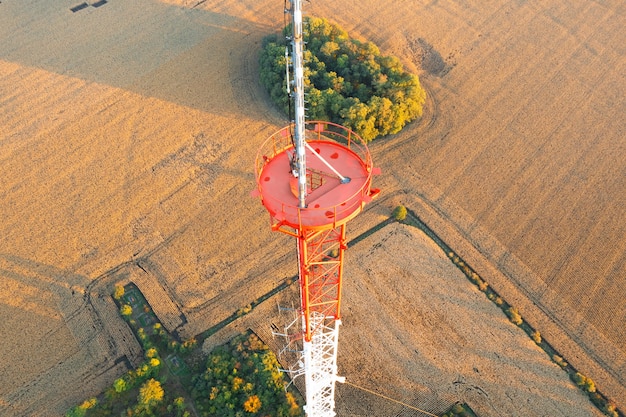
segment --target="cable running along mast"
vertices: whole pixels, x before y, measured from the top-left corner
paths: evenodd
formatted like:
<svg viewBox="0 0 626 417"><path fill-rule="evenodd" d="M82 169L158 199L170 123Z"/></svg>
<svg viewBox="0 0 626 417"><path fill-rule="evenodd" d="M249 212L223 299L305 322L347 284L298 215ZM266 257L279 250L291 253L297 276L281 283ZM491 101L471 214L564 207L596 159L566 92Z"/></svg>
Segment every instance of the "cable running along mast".
<svg viewBox="0 0 626 417"><path fill-rule="evenodd" d="M300 296L299 319L287 326L281 335L286 336L288 345L300 354L293 377L304 375L305 380L306 402L305 409L307 417L335 417L335 383L342 380L337 374L337 354L344 253L346 246L346 226L380 190L371 188L372 176L380 171L373 166L368 148L358 135L346 127L323 121L306 122L304 104L303 19L301 0L290 0L290 9L284 11L291 14L292 31L291 40L291 71L287 60L287 91L291 93L294 106L294 121L268 138L258 152L255 169L257 184L256 194L270 214L271 228L296 238L297 242Z"/></svg>

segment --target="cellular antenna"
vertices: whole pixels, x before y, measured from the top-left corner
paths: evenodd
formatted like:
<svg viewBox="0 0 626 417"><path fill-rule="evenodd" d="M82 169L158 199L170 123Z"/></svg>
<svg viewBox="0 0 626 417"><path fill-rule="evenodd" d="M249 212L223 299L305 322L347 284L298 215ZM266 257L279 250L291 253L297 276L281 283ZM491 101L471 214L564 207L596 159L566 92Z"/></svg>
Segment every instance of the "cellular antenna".
<svg viewBox="0 0 626 417"><path fill-rule="evenodd" d="M295 110L294 122L271 135L261 147L256 158L255 171L257 186L256 193L269 213L271 228L296 238L299 270L300 305L297 311L298 317L279 334L286 337L288 346L282 351L297 352L296 368L292 370L294 378L304 375L305 381L306 417L335 417L335 383L342 380L337 373L338 332L341 321L341 293L347 222L355 218L380 190L371 188L372 176L380 171L373 166L369 150L363 140L354 132L346 127L326 121L306 121L304 102L303 40L301 0L290 0L291 8L285 11L291 14L293 31L291 38L292 81L290 90Z"/></svg>
<svg viewBox="0 0 626 417"><path fill-rule="evenodd" d="M291 0L292 28L292 50L293 72L293 91L295 132L294 130L296 151L295 156L297 169L295 173L298 179L298 199L300 208L306 208L306 197L307 193L306 180L305 128L304 86L303 53L303 30L302 28L303 18L300 0Z"/></svg>

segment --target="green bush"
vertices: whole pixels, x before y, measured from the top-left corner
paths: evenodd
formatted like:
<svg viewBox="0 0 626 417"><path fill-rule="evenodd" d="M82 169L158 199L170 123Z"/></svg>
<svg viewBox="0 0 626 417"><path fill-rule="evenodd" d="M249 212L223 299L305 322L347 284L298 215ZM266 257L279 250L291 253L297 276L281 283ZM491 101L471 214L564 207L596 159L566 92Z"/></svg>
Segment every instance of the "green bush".
<svg viewBox="0 0 626 417"><path fill-rule="evenodd" d="M615 404L611 403L612 402L607 402L607 403L603 409L604 413L611 417L618 417L618 413Z"/></svg>
<svg viewBox="0 0 626 417"><path fill-rule="evenodd" d="M536 344L540 344L542 340L542 339L541 335L539 331L536 330L531 333L531 336L533 340Z"/></svg>
<svg viewBox="0 0 626 417"><path fill-rule="evenodd" d="M506 310L506 312L511 322L519 326L523 323L523 320L516 307L510 307L510 308Z"/></svg>
<svg viewBox="0 0 626 417"><path fill-rule="evenodd" d="M125 304L120 307L120 313L123 317L128 318L132 315L132 308L130 305L126 304Z"/></svg>
<svg viewBox="0 0 626 417"><path fill-rule="evenodd" d="M125 392L129 387L126 380L122 377L115 380L113 384L113 388L115 392L119 394L120 393Z"/></svg>
<svg viewBox="0 0 626 417"><path fill-rule="evenodd" d="M118 300L124 295L125 291L124 286L123 286L120 284L116 284L114 290L113 297L117 300Z"/></svg>
<svg viewBox="0 0 626 417"><path fill-rule="evenodd" d="M307 17L304 22L303 28L306 47L304 54L306 65L304 76L307 96L308 119L329 121L343 125L355 131L367 142L377 137L399 132L407 123L420 117L426 96L417 76L406 72L398 59L392 56L382 56L377 46L370 42L363 42L350 38L344 30L324 19ZM282 36L270 35L264 39L260 56L260 81L268 91L272 100L287 113L289 106L289 98L286 92L286 65L285 50L287 43L286 36L292 31L288 26Z"/></svg>
<svg viewBox="0 0 626 417"><path fill-rule="evenodd" d="M66 417L81 417L85 416L88 410L94 408L97 404L97 398L92 398L85 401L80 405L74 407L65 414Z"/></svg>
<svg viewBox="0 0 626 417"><path fill-rule="evenodd" d="M583 385L584 382L586 378L584 375L579 372L574 373L571 378L577 385Z"/></svg>
<svg viewBox="0 0 626 417"><path fill-rule="evenodd" d="M237 317L240 317L249 313L252 309L252 308L251 304L249 304L244 307L239 308L236 313Z"/></svg>
<svg viewBox="0 0 626 417"><path fill-rule="evenodd" d="M392 213L395 220L400 221L406 220L405 219L407 215L407 211L406 207L402 205L398 205L398 206L394 208L393 213Z"/></svg>
<svg viewBox="0 0 626 417"><path fill-rule="evenodd" d="M562 368L564 368L568 366L568 363L560 356L555 354L552 358L554 362L560 366Z"/></svg>
<svg viewBox="0 0 626 417"><path fill-rule="evenodd" d="M596 389L594 381L579 372L577 372L571 376L571 379L584 390L590 393L595 393Z"/></svg>

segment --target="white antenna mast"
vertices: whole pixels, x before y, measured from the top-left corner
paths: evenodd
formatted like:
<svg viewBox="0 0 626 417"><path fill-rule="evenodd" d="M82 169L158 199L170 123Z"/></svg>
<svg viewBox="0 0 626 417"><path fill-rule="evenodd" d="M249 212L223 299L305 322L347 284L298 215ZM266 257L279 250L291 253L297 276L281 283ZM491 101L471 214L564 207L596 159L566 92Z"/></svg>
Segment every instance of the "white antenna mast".
<svg viewBox="0 0 626 417"><path fill-rule="evenodd" d="M293 93L295 120L295 163L296 167L295 172L298 178L298 194L299 206L301 209L306 208L306 198L307 192L306 173L305 118L304 95L303 47L303 31L302 27L303 19L300 0L290 0L292 5L291 9L292 19L292 28L293 32L292 37L293 83Z"/></svg>
<svg viewBox="0 0 626 417"><path fill-rule="evenodd" d="M305 378L306 402L305 410L307 417L332 417L336 416L334 400L335 382L345 380L337 375L337 349L340 320L336 320L325 326L326 318L323 314L312 313L310 317L302 316L303 328L311 327L318 330L313 332L311 340L303 339L302 364ZM291 4L292 24L292 59L293 69L292 93L295 118L294 122L295 162L293 170L298 179L298 204L300 209L306 209L307 184L306 171L306 149L311 147L306 141L305 132L304 78L303 49L304 45L303 34L303 18L301 4L301 0L290 0ZM321 161L329 168L338 175L342 183L348 183L350 179L342 176L327 162L318 155ZM302 264L303 260L299 248L299 262L301 271L310 267ZM307 319L311 321L307 327ZM300 276L301 281L305 277ZM313 150L312 154L317 155Z"/></svg>

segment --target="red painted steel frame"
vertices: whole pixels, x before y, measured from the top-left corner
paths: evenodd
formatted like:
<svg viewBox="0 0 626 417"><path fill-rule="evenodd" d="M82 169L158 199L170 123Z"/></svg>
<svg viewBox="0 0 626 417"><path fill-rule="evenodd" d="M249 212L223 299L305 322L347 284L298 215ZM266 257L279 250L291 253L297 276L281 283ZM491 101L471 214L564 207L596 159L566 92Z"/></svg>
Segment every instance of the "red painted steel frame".
<svg viewBox="0 0 626 417"><path fill-rule="evenodd" d="M312 328L310 321L311 313L316 312L321 314L328 320L335 320L340 319L341 287L342 283L344 251L346 247L345 240L345 223L337 227L321 230L302 229L298 241L301 305L304 321L303 335L306 341L310 341L312 336L316 329Z"/></svg>
<svg viewBox="0 0 626 417"><path fill-rule="evenodd" d="M347 222L361 212L365 204L378 194L380 190L371 188L372 177L380 171L373 166L368 148L359 136L345 127L328 122L307 122L307 142L311 148L307 152L308 169L312 172L323 172L327 168L319 161L320 157L326 158L338 170L351 180L345 183L330 175L307 196L307 208L299 208L297 198L291 191L290 182L292 178L290 160L294 147L290 137L290 126L283 128L267 139L259 151L256 162L257 189L252 194L259 196L269 213L272 229L297 238L298 246L301 306L304 324L301 336L307 341L311 341L316 329L311 326L312 313L320 313L325 319L320 326L340 318L341 290L345 244L345 229Z"/></svg>
<svg viewBox="0 0 626 417"><path fill-rule="evenodd" d="M292 178L290 161L294 148L289 136L290 126L285 127L268 138L258 151L256 162L257 189L253 193L261 198L272 219L273 230L282 230L284 226L298 230L305 228L323 230L349 221L358 214L366 203L372 200L379 190L371 189L372 176L380 171L374 168L368 148L356 134L345 127L328 122L307 122L307 142L312 148L307 150L307 170L328 171L315 154L331 162L335 169L351 179L346 183L340 183L339 179L329 175L325 184L310 193L307 197L307 209L299 208L297 197L293 194L289 185Z"/></svg>

